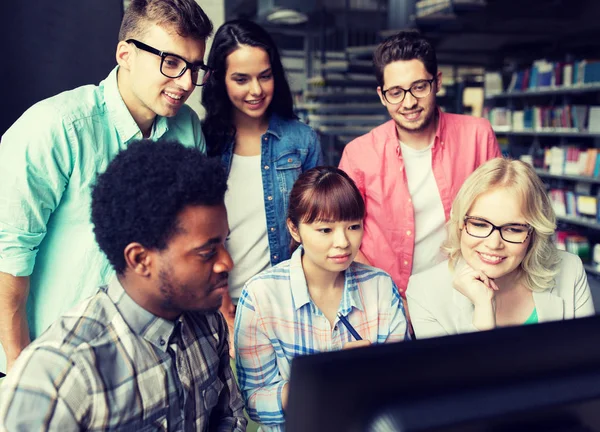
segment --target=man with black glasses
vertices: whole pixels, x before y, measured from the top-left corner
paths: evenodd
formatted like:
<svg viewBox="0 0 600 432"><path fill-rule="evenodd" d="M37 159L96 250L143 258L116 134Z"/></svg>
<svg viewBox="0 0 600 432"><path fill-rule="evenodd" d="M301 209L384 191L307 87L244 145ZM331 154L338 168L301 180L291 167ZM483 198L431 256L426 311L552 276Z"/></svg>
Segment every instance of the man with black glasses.
<svg viewBox="0 0 600 432"><path fill-rule="evenodd" d="M348 144L344 150L340 165L355 181L362 193L366 204L363 241L357 260L381 268L390 274L397 285L403 298L410 275L426 270L444 259L439 248L446 238L445 226L454 197L468 175L486 160L500 156L500 150L488 120L468 116L443 113L437 105L436 94L441 88L442 80L433 46L416 31L404 31L390 37L378 46L373 57L378 95L393 119Z"/></svg>
<svg viewBox="0 0 600 432"><path fill-rule="evenodd" d="M206 150L199 118L185 103L195 88L204 84L210 72L203 62L206 41L213 29L211 21L194 0L132 0L122 21L116 53L117 67L97 86L84 86L41 101L26 111L4 135L0 145L0 343L0 372L7 371L28 342L40 334L62 313L80 300L93 294L89 287L103 285L114 272L94 241L90 219L89 189L114 156L132 140L144 138L176 140L187 146Z"/></svg>

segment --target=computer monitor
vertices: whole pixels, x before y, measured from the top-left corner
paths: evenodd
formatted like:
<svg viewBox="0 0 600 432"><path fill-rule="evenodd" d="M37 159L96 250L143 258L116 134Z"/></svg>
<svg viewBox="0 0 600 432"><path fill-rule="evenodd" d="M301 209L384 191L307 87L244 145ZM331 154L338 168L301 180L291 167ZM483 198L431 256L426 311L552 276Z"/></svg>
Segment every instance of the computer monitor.
<svg viewBox="0 0 600 432"><path fill-rule="evenodd" d="M289 402L286 414L286 432L355 431L381 432L394 431L411 432L490 431L499 432L520 430L535 431L600 431L600 316L582 319L499 329L491 331L391 344L299 357L292 361Z"/></svg>

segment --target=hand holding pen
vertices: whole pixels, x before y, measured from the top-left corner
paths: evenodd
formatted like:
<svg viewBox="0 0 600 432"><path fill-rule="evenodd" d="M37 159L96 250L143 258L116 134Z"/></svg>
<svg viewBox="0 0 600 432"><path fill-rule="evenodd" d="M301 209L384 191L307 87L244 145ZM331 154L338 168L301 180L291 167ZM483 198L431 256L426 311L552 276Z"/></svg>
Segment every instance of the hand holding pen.
<svg viewBox="0 0 600 432"><path fill-rule="evenodd" d="M344 345L343 349L349 349L367 346L371 344L371 342L367 340L363 340L359 333L358 333L350 323L347 318L343 316L339 311L337 315L340 323L349 331L349 333L357 340L348 342Z"/></svg>

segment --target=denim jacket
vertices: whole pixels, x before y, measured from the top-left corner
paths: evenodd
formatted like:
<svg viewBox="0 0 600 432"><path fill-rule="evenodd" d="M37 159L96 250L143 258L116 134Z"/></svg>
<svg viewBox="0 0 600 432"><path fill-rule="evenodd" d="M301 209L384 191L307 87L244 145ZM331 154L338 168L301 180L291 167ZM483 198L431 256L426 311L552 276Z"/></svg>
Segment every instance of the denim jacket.
<svg viewBox="0 0 600 432"><path fill-rule="evenodd" d="M289 246L291 238L286 226L286 219L289 195L295 181L301 173L323 163L320 143L316 132L307 125L297 120L286 120L274 114L270 118L268 129L262 137L261 155L262 177L271 266L290 258ZM222 155L222 163L229 174L234 146L233 139L226 147Z"/></svg>

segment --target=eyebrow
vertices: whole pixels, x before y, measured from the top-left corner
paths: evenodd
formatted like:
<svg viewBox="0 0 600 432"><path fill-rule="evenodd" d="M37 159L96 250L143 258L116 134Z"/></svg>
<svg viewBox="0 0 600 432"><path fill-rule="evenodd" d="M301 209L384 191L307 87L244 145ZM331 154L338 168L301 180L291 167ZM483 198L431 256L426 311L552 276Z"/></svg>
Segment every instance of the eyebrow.
<svg viewBox="0 0 600 432"><path fill-rule="evenodd" d="M212 238L205 243L199 246L193 248L192 251L199 251L219 244L223 242L223 238L219 237L214 237L216 238Z"/></svg>
<svg viewBox="0 0 600 432"><path fill-rule="evenodd" d="M423 78L424 79L419 79L415 81L412 82L409 86L409 88L418 83L423 82L429 81L429 79ZM402 87L398 85L395 85L390 87L387 89L395 88L397 87L402 88Z"/></svg>
<svg viewBox="0 0 600 432"><path fill-rule="evenodd" d="M232 76L247 77L251 75L249 74L238 72L234 72L230 75ZM272 71L272 68L268 68L258 73L258 75L261 75Z"/></svg>

